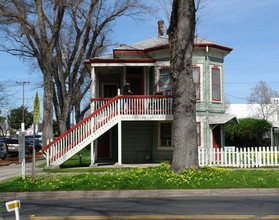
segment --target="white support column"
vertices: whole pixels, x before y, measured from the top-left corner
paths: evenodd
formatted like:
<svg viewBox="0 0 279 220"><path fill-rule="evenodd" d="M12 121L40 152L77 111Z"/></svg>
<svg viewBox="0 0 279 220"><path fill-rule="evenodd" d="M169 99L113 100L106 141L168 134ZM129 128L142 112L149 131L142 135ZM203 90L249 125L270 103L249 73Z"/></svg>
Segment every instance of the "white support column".
<svg viewBox="0 0 279 220"><path fill-rule="evenodd" d="M94 166L95 162L94 152L95 154L94 149L94 142L91 142L90 146L91 144L91 165L89 166Z"/></svg>
<svg viewBox="0 0 279 220"><path fill-rule="evenodd" d="M122 165L122 124L121 120L119 120L118 125L118 165Z"/></svg>
<svg viewBox="0 0 279 220"><path fill-rule="evenodd" d="M92 67L91 70L91 98L96 98L96 78L95 67ZM92 105L91 103L91 114L94 110L95 108L94 104L95 105L94 101Z"/></svg>
<svg viewBox="0 0 279 220"><path fill-rule="evenodd" d="M97 149L96 144L97 146L96 142L98 141L94 140L96 141L91 142L91 162L90 167L97 167L96 162L97 153Z"/></svg>
<svg viewBox="0 0 279 220"><path fill-rule="evenodd" d="M95 98L96 96L96 78L95 67L92 67L91 70L91 98Z"/></svg>

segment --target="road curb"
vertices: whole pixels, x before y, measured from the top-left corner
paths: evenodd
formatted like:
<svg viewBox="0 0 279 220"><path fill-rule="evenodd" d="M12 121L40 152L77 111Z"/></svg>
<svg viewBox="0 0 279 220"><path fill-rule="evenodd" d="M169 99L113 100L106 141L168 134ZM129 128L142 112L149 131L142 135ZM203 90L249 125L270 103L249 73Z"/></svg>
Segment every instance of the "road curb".
<svg viewBox="0 0 279 220"><path fill-rule="evenodd" d="M116 198L155 198L178 197L213 196L279 196L279 188L242 188L240 189L194 189L196 190L188 189L174 189L168 190L164 189L148 190L119 190L101 191L97 190L87 191L58 191L36 192L4 192L0 193L0 198L6 201L19 199L20 200L46 200L69 199L93 199Z"/></svg>

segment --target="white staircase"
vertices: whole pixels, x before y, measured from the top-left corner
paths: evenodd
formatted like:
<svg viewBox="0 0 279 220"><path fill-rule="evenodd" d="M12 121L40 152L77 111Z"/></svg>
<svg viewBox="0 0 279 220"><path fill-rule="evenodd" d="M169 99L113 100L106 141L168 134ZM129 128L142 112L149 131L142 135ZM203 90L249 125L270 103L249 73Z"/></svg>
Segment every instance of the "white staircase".
<svg viewBox="0 0 279 220"><path fill-rule="evenodd" d="M172 120L172 96L116 96L106 103L97 109L91 114L53 141L40 150L47 160L47 166L58 166L62 164L80 151L118 123L120 120ZM129 105L134 106L129 110Z"/></svg>

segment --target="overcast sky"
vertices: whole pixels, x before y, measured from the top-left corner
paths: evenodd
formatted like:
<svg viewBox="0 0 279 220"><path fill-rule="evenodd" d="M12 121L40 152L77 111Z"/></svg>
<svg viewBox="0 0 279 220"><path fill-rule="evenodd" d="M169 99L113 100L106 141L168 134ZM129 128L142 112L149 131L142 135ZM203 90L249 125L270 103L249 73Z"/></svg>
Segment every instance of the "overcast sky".
<svg viewBox="0 0 279 220"><path fill-rule="evenodd" d="M246 98L251 94L251 88L255 87L260 80L265 80L270 87L279 92L279 79L277 78L279 71L279 0L203 0L203 6L200 12L197 29L197 34L206 39L225 46L233 48L233 51L225 57L225 63L224 67L225 77L225 94L226 98L231 104L246 103ZM9 99L11 108L21 107L22 103L22 87L15 81L31 81L25 87L25 102L31 112L32 111L35 94L38 90L42 102L42 88L38 88L41 82L41 73L37 71L32 70L20 60L6 54L0 53L0 81L4 83L10 88L11 95ZM114 25L114 31L112 34L112 39L119 43L131 44L151 38L157 37L157 21L160 18L166 19L163 13L156 15L152 15L143 17L142 22L136 22L128 18L123 18ZM158 3L158 0L153 1ZM151 2L150 0L145 1Z"/></svg>

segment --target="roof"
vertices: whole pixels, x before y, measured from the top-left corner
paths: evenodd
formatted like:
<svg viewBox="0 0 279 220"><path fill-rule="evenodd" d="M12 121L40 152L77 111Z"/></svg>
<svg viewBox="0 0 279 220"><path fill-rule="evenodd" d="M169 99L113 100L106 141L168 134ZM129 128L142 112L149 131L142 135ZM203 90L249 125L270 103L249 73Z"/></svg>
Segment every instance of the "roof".
<svg viewBox="0 0 279 220"><path fill-rule="evenodd" d="M136 43L128 45L126 45L116 48L113 50L113 54L104 55L104 56L97 57L84 61L85 64L96 63L109 63L113 62L118 63L123 62L127 62L131 63L138 62L144 63L145 62L155 62L155 60L148 59L144 58L144 54L149 52L156 51L169 48L169 39L167 35L163 35L165 36L162 36L150 39ZM208 40L199 37L195 37L194 42L194 46L195 48L200 47L211 47L226 51L229 53L232 49L233 48L226 47ZM143 58L141 59L122 59L116 58L116 54L121 54L124 53L137 53L142 54Z"/></svg>
<svg viewBox="0 0 279 220"><path fill-rule="evenodd" d="M160 47L165 45L169 45L169 39L167 35L163 35L165 36L162 36L150 39L136 43L130 45L126 45L121 47L115 48L115 50L146 50L148 49ZM196 36L194 40L194 44L196 47L203 46L210 46L229 51L233 50L232 49L224 46L205 39L203 38L197 37Z"/></svg>
<svg viewBox="0 0 279 220"><path fill-rule="evenodd" d="M220 124L235 123L233 124L239 123L237 117L235 115L223 114L222 115L214 116L210 116L209 119L209 124L212 125L216 124Z"/></svg>

